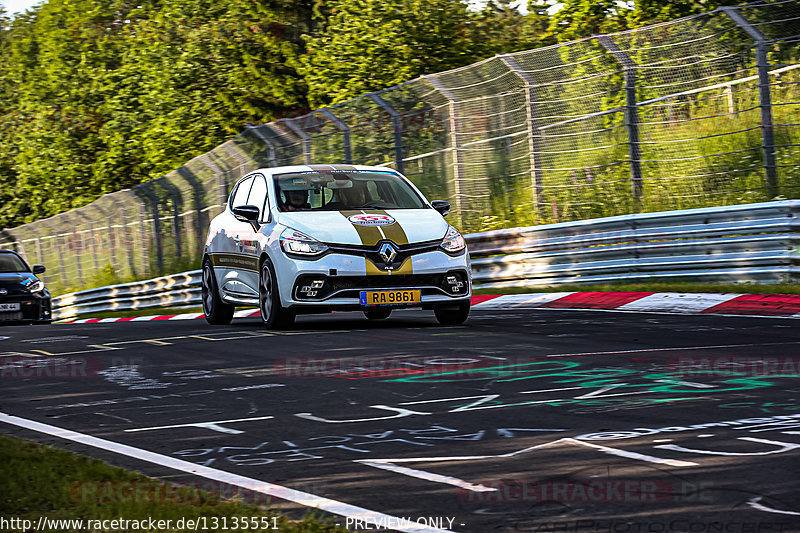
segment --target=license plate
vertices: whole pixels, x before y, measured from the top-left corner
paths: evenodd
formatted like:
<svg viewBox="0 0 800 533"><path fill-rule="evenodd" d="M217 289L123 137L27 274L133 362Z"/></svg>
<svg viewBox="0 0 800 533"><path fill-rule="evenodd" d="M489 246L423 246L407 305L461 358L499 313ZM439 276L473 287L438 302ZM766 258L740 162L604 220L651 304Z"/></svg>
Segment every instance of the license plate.
<svg viewBox="0 0 800 533"><path fill-rule="evenodd" d="M421 290L385 290L383 291L362 291L360 294L361 306L399 305L416 305L421 303Z"/></svg>
<svg viewBox="0 0 800 533"><path fill-rule="evenodd" d="M20 303L0 303L0 312L9 311L18 311L22 308L21 307Z"/></svg>

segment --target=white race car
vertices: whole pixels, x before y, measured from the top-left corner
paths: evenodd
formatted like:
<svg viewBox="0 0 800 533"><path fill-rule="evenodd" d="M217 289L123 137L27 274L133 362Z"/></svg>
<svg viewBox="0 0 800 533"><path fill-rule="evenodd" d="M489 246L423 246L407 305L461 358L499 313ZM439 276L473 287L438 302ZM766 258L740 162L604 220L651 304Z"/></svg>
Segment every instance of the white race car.
<svg viewBox="0 0 800 533"><path fill-rule="evenodd" d="M411 182L394 170L383 167L343 165L306 165L259 169L242 178L232 189L225 211L212 220L203 254L203 309L210 324L229 324L236 306L258 306L267 328L290 327L297 313L317 313L335 310L362 310L368 319L386 319L393 309L415 306L433 310L440 324L462 324L469 315L472 280L464 237L442 217L449 212L450 204L443 201L428 202Z"/></svg>

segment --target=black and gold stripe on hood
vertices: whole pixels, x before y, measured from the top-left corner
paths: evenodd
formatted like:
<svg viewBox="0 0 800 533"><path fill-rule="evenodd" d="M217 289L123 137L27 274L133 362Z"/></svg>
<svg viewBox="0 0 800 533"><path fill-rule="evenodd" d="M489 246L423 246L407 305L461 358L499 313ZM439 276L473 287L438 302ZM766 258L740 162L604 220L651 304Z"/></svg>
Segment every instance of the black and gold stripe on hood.
<svg viewBox="0 0 800 533"><path fill-rule="evenodd" d="M382 240L390 240L398 245L404 245L408 244L408 238L402 227L395 219L394 223L382 226L364 226L350 222L356 230L360 238L363 245L370 246L374 246ZM365 258L366 275L390 275L413 274L412 258L408 257L399 268L389 271L378 268L370 259ZM339 211L342 215L349 219L350 216L361 214L377 214L391 216L383 210L350 210L348 211Z"/></svg>

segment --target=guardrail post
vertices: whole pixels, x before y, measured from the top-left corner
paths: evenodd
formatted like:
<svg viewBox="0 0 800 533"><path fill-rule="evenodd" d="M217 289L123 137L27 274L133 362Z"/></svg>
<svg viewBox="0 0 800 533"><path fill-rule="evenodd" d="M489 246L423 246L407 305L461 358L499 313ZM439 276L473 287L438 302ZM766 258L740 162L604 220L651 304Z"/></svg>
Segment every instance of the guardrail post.
<svg viewBox="0 0 800 533"><path fill-rule="evenodd" d="M759 29L750 24L748 20L734 7L726 6L719 8L737 25L755 41L756 61L758 75L759 101L761 116L762 146L763 151L766 183L767 192L771 199L779 195L779 188L775 155L775 143L774 136L768 59L767 52L767 39Z"/></svg>
<svg viewBox="0 0 800 533"><path fill-rule="evenodd" d="M300 137L302 142L302 149L304 157L304 162L308 165L312 164L312 154L311 139L309 135L294 123L296 119L285 118L278 121L279 122L284 122L290 130Z"/></svg>
<svg viewBox="0 0 800 533"><path fill-rule="evenodd" d="M532 185L534 193L534 203L536 210L543 205L543 184L540 158L539 155L541 150L540 145L538 127L538 118L534 102L536 101L536 82L529 72L525 71L515 58L504 54L498 56L511 71L525 83L526 112L527 116Z"/></svg>
<svg viewBox="0 0 800 533"><path fill-rule="evenodd" d="M453 153L455 201L459 227L463 229L464 211L464 198L465 194L462 187L462 182L464 178L464 171L459 139L458 134L458 118L457 99L454 93L447 88L440 80L433 75L423 75L422 77L427 81L443 96L449 101L449 126L452 149Z"/></svg>
<svg viewBox="0 0 800 533"><path fill-rule="evenodd" d="M268 165L272 167L277 167L278 163L276 157L275 149L275 145L261 132L260 127L251 124L247 124L246 129L251 131L267 146L268 154Z"/></svg>
<svg viewBox="0 0 800 533"><path fill-rule="evenodd" d="M599 43L610 52L623 67L624 81L626 94L625 117L625 124L628 134L628 138L632 195L635 212L641 212L641 201L643 192L638 123L638 108L636 90L636 63L622 50L614 43L608 35L597 35L596 38Z"/></svg>
<svg viewBox="0 0 800 533"><path fill-rule="evenodd" d="M391 118L393 130L394 140L395 161L396 169L402 174L404 174L403 153L404 153L402 136L403 130L401 116L398 112L376 93L369 93L368 95L375 103L389 114Z"/></svg>
<svg viewBox="0 0 800 533"><path fill-rule="evenodd" d="M319 111L324 116L333 123L335 127L341 131L343 135L343 139L345 163L352 164L350 129L344 122L333 114L327 107Z"/></svg>

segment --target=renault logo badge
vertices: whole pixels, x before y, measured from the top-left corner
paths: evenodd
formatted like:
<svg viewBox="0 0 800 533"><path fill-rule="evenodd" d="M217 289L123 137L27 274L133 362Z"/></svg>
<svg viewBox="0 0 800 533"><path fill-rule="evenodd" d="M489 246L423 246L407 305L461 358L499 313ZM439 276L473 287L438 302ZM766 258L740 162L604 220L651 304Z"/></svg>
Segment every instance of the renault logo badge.
<svg viewBox="0 0 800 533"><path fill-rule="evenodd" d="M385 243L380 247L379 254L382 259L383 259L385 263L390 264L392 263L397 254L396 248L389 243Z"/></svg>

